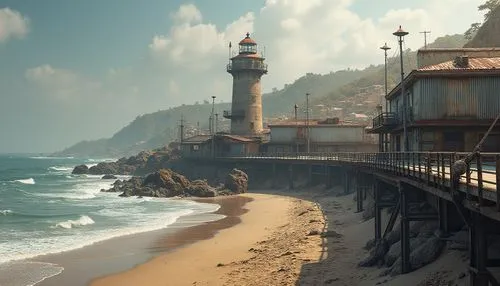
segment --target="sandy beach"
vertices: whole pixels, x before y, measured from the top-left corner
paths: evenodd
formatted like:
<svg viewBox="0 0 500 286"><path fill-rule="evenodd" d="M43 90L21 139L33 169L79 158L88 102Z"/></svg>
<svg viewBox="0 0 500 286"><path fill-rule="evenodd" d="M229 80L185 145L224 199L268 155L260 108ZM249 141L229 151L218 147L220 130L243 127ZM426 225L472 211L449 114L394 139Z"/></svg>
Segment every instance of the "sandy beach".
<svg viewBox="0 0 500 286"><path fill-rule="evenodd" d="M334 196L331 191L319 187L302 191L291 191L287 190L246 194L235 197L215 198L223 206L221 213L230 214L225 219L179 230L172 233L155 232L143 235L149 239L135 240L138 245L135 249L139 256L122 256L118 259L106 260L94 256L88 274L93 275L92 286L137 285L368 285L466 285L466 260L463 252L446 251L437 261L407 275L379 277L383 269L375 267L362 269L356 265L369 253L362 248L373 235L373 220L363 221L361 213L355 213L355 202L352 195ZM68 281L79 276L69 270L55 278L45 281L40 285L76 285ZM84 251L88 256L98 254L100 245ZM123 242L117 246L122 252L124 246L130 247L130 242ZM69 262L75 257L65 256L61 264ZM99 265L108 272L104 273L95 270ZM121 268L113 267L117 263Z"/></svg>

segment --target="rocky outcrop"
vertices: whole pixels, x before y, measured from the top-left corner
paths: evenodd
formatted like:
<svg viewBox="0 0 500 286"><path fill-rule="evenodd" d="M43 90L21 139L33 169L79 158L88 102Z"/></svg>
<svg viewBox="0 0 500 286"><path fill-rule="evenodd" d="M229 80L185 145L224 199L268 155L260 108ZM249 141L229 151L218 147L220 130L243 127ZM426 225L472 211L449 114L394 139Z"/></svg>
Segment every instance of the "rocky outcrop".
<svg viewBox="0 0 500 286"><path fill-rule="evenodd" d="M233 169L226 177L224 185L226 189L232 192L237 194L246 193L248 190L248 175L244 172L240 170L236 169Z"/></svg>
<svg viewBox="0 0 500 286"><path fill-rule="evenodd" d="M224 185L218 188L210 186L206 180L197 180L191 181L184 176L177 173L169 169L162 169L143 177L134 177L125 181L118 180L114 183L112 188L108 190L100 190L106 192L120 192L122 197L137 196L166 197L171 197L178 196L183 197L187 196L204 197L214 197L220 195L229 195L242 193L246 191L248 177L244 172L237 170L232 172L227 176L235 179L230 180L230 185L231 189Z"/></svg>
<svg viewBox="0 0 500 286"><path fill-rule="evenodd" d="M74 168L73 174L81 174L104 175L109 174L118 175L142 175L159 170L159 169L166 168L172 157L168 151L157 152L143 151L134 156L121 158L114 162L101 162L96 165L89 168L85 165L81 165Z"/></svg>
<svg viewBox="0 0 500 286"><path fill-rule="evenodd" d="M73 169L72 174L88 174L89 170L89 169L87 165L79 165L77 166Z"/></svg>

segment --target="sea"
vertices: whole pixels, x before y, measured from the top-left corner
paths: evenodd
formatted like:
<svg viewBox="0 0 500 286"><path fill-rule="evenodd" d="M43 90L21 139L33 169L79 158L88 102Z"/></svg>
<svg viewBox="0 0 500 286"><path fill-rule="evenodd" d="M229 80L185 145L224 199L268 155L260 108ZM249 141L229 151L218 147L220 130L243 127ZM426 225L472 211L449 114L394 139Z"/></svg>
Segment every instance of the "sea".
<svg viewBox="0 0 500 286"><path fill-rule="evenodd" d="M142 197L118 197L119 193L106 193L99 190L110 188L114 180L104 180L95 175L74 175L70 173L76 165L85 164L91 166L103 161L111 161L115 159L101 159L66 157L53 157L18 155L0 155L0 286L19 286L36 285L37 283L64 271L64 266L37 261L36 256L58 253L84 247L97 242L121 236L167 228L182 216L214 213L220 205L200 203L188 200ZM127 176L118 176L118 179L127 179Z"/></svg>

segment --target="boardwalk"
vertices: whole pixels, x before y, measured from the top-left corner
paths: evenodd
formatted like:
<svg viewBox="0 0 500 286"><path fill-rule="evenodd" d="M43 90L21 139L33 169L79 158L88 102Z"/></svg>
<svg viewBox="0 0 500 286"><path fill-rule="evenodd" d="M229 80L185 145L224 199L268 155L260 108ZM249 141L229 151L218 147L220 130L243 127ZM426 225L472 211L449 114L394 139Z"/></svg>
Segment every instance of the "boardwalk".
<svg viewBox="0 0 500 286"><path fill-rule="evenodd" d="M414 152L408 153L399 152L395 153L293 153L261 154L248 156L220 157L215 159L223 161L273 163L285 163L342 166L352 166L360 168L413 180L417 182L423 182L441 189L450 188L450 168L455 160L465 157L468 153L439 152L435 153L425 152ZM483 153L471 164L469 172L462 176L459 190L473 196L493 202L500 202L499 194L500 179L497 172L500 161L500 154L494 153Z"/></svg>

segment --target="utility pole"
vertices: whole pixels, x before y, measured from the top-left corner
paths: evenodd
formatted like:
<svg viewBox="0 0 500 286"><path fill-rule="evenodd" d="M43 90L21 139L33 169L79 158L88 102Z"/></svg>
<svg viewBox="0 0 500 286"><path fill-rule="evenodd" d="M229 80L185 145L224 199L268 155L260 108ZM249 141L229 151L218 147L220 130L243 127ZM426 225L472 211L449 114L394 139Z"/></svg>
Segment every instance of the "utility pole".
<svg viewBox="0 0 500 286"><path fill-rule="evenodd" d="M423 31L419 33L424 34L424 49L427 49L427 34L429 34L432 32L430 31Z"/></svg>
<svg viewBox="0 0 500 286"><path fill-rule="evenodd" d="M218 131L218 115L220 114L216 113L215 114L215 133L219 132Z"/></svg>
<svg viewBox="0 0 500 286"><path fill-rule="evenodd" d="M296 130L296 136L297 138L295 139L296 143L296 152L298 155L299 149L299 141L298 124L298 116L297 112L298 110L298 106L296 103L294 106L294 114Z"/></svg>
<svg viewBox="0 0 500 286"><path fill-rule="evenodd" d="M310 136L309 119L309 93L306 93L306 127L307 139L306 137L307 147L306 145L307 154L309 154L310 150Z"/></svg>
<svg viewBox="0 0 500 286"><path fill-rule="evenodd" d="M184 123L184 119L182 114L181 113L180 129L180 143L183 143L184 139L184 127L185 127Z"/></svg>
<svg viewBox="0 0 500 286"><path fill-rule="evenodd" d="M400 52L400 57L401 79L401 94L403 101L403 152L407 152L408 151L408 147L407 124L407 97L405 93L404 78L403 52L402 43L403 45L404 36L408 35L409 33L403 30L400 25L398 30L392 34L398 37Z"/></svg>

